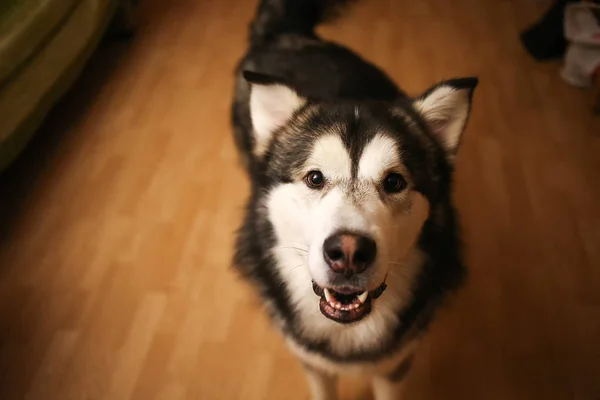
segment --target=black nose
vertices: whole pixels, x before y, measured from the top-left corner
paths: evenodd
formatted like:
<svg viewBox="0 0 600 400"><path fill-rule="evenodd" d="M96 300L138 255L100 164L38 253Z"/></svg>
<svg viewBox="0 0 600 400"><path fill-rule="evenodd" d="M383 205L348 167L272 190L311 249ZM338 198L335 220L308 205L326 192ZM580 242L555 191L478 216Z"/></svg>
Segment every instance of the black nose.
<svg viewBox="0 0 600 400"><path fill-rule="evenodd" d="M348 276L362 272L372 265L376 257L376 253L377 247L375 241L368 237L353 233L341 232L343 233L337 233L327 238L324 243L323 248L324 259L333 271L339 273L343 273Z"/></svg>

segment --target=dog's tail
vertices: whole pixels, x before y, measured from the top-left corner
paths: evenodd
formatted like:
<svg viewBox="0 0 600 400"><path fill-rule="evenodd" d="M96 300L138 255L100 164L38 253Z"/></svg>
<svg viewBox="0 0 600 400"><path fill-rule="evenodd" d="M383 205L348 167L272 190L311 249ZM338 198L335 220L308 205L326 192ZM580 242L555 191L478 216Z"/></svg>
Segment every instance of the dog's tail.
<svg viewBox="0 0 600 400"><path fill-rule="evenodd" d="M268 42L281 34L292 33L308 36L315 36L315 28L319 25L323 23L329 22L339 16L341 11L347 6L358 0L262 0L259 6L255 17L250 26L250 40L252 46L257 46Z"/></svg>

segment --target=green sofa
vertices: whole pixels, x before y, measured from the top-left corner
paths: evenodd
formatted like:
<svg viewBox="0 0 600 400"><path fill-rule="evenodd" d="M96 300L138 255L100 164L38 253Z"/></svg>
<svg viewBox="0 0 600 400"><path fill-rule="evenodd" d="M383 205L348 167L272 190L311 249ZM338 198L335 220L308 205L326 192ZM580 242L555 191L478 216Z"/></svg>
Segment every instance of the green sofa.
<svg viewBox="0 0 600 400"><path fill-rule="evenodd" d="M78 76L112 21L126 8L124 0L0 0L0 173L9 165L25 147L52 107L69 88Z"/></svg>

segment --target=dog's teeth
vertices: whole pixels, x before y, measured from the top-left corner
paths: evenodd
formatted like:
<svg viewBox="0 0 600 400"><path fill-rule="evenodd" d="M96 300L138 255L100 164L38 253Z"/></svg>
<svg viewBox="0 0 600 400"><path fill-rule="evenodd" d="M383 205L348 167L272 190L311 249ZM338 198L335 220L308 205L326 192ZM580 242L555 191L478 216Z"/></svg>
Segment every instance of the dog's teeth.
<svg viewBox="0 0 600 400"><path fill-rule="evenodd" d="M366 300L368 295L368 291L366 291L364 292L358 296L358 299L362 305Z"/></svg>
<svg viewBox="0 0 600 400"><path fill-rule="evenodd" d="M339 303L335 303L335 308L339 310L342 309L342 305Z"/></svg>
<svg viewBox="0 0 600 400"><path fill-rule="evenodd" d="M324 288L324 294L327 301L327 302L332 303L332 296L330 292L327 288Z"/></svg>

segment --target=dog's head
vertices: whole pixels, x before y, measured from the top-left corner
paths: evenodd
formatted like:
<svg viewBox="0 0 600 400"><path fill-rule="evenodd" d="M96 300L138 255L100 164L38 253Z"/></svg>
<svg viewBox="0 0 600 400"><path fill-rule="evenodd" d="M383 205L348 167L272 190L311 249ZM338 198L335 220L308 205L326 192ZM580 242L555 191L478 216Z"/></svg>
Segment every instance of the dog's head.
<svg viewBox="0 0 600 400"><path fill-rule="evenodd" d="M358 322L371 313L376 303L380 302L379 312L397 313L410 296L419 267L418 241L424 225L435 212L435 202L449 194L453 160L469 115L472 93L477 83L476 77L443 81L415 99L403 99L393 103L328 102L304 98L283 82L268 76L246 72L245 77L251 86L250 111L253 125L254 155L258 161L257 184L263 195L262 207L274 233L276 242L274 251L280 276L288 288L295 307L309 314L317 310L330 320L340 323Z"/></svg>

